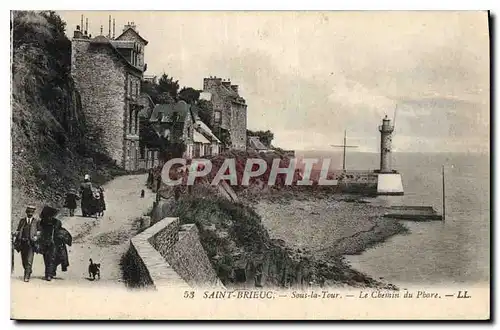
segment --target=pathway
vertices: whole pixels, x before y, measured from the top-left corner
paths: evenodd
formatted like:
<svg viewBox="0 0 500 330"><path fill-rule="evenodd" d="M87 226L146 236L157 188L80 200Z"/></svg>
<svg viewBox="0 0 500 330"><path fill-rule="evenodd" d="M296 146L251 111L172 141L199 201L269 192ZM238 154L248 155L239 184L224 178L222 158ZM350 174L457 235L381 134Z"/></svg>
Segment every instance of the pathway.
<svg viewBox="0 0 500 330"><path fill-rule="evenodd" d="M15 252L15 270L12 274L12 285L18 287L17 283L24 285L39 285L43 283L50 285L84 283L95 285L107 285L118 284L122 281L119 261L128 248L130 238L136 234L138 227L137 219L146 213L148 209L152 207L155 195L145 187L147 175L142 175L131 175L119 177L104 185L107 211L106 209L104 217L98 219L81 217L81 210L77 210L74 217L60 217L64 227L69 230L73 237L73 245L68 250L70 261L70 265L67 272L62 272L59 265L56 278L51 282L43 281L44 270L43 257L39 254L35 254L31 283L22 282L23 272L20 254ZM89 281L88 276L89 257L101 265L101 281ZM140 190L145 189L145 198L140 198Z"/></svg>

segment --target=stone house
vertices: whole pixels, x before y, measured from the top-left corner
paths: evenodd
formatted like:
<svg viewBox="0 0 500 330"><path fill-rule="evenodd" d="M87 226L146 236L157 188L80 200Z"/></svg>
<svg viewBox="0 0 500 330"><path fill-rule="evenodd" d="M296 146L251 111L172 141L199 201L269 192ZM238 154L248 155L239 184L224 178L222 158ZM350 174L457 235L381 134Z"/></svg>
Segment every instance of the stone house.
<svg viewBox="0 0 500 330"><path fill-rule="evenodd" d="M245 99L240 96L238 90L238 85L232 85L229 80L226 81L216 77L210 77L203 80L203 98L210 101L213 106L213 116L211 124L214 130L221 128L229 131L231 144L228 148L240 150L246 150L247 144L246 129L247 131L247 105Z"/></svg>
<svg viewBox="0 0 500 330"><path fill-rule="evenodd" d="M207 125L199 118L197 108L188 104L185 101L181 100L174 104L160 104L155 106L149 120L155 130L159 135L176 143L183 143L186 147L183 158L197 158L212 155L216 155L220 152L221 144L220 140L216 137Z"/></svg>
<svg viewBox="0 0 500 330"><path fill-rule="evenodd" d="M139 139L139 152L138 169L148 169L159 165L159 150L156 148L149 148ZM155 103L154 103L149 95L145 93L141 93L138 101L142 108L139 113L139 122L140 132L143 127L149 123L149 119L155 107Z"/></svg>
<svg viewBox="0 0 500 330"><path fill-rule="evenodd" d="M83 33L78 25L74 33L72 44L71 73L80 96L83 111L89 125L88 137L100 151L110 157L120 166L127 170L135 170L139 168L139 113L142 107L138 101L140 90L140 85L146 66L144 62L144 49L148 42L138 34L134 25L125 25L121 35L116 38L106 37L102 35L92 38Z"/></svg>

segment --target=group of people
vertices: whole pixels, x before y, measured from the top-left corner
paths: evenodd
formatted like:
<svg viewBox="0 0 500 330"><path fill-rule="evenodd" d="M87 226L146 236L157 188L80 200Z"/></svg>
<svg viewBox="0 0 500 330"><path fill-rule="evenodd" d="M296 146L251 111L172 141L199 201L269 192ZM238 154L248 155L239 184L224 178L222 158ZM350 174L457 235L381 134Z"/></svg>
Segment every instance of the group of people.
<svg viewBox="0 0 500 330"><path fill-rule="evenodd" d="M12 234L13 242L13 248L21 254L22 263L24 270L24 281L29 282L32 272L33 262L35 253L42 254L45 267L45 280L50 281L56 276L57 267L60 265L63 272L67 271L69 264L69 258L66 245L71 246L72 242L72 236L62 225L61 221L57 219L58 209L50 206L45 206L40 213L40 219L36 218L34 214L36 209L33 205L26 208L26 217L21 218L16 231Z"/></svg>
<svg viewBox="0 0 500 330"><path fill-rule="evenodd" d="M65 203L65 207L69 209L70 216L74 216L75 209L77 208L77 201L81 199L82 217L96 217L103 216L106 209L106 206L104 196L104 190L100 185L96 188L93 186L89 175L85 175L84 180L80 186L80 190L79 195L73 188L67 193Z"/></svg>

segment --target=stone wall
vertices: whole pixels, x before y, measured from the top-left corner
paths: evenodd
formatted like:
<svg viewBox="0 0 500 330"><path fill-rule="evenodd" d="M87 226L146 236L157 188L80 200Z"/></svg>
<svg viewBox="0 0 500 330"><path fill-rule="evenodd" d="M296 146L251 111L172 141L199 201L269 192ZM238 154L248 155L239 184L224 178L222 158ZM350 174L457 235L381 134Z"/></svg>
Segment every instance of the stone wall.
<svg viewBox="0 0 500 330"><path fill-rule="evenodd" d="M89 126L88 138L107 155L123 166L124 146L124 126L126 119L126 105L125 101L126 85L125 66L113 52L109 45L91 44L89 40L83 39L74 39L72 43L72 65L71 72L77 89L81 96L82 108Z"/></svg>
<svg viewBox="0 0 500 330"><path fill-rule="evenodd" d="M240 150L246 150L247 142L247 132L246 134L247 126L247 105L242 103L233 101L231 104L231 136L232 148Z"/></svg>
<svg viewBox="0 0 500 330"><path fill-rule="evenodd" d="M221 287L223 286L212 266L200 242L198 229L195 224L182 225L179 234L179 240L172 248L167 250L164 257L177 273L192 287Z"/></svg>
<svg viewBox="0 0 500 330"><path fill-rule="evenodd" d="M128 269L135 269L135 277L134 286L144 287L152 287L156 289L172 287L173 288L190 288L187 282L180 277L155 247L154 245L164 248L168 246L159 243L158 238L173 238L173 231L179 229L179 218L166 218L131 239L128 255ZM161 233L165 230L166 234Z"/></svg>
<svg viewBox="0 0 500 330"><path fill-rule="evenodd" d="M180 222L178 218L164 218L171 220L169 222L161 221L156 224L152 227L159 227L155 232L148 240L151 244L162 256L166 255L167 251L170 250L179 239Z"/></svg>
<svg viewBox="0 0 500 330"><path fill-rule="evenodd" d="M126 260L128 272L127 282L132 282L131 286L142 287L153 287L157 289L169 287L216 287L223 288L222 282L218 278L200 242L198 230L194 224L180 226L179 218L170 218L166 217L138 235L132 238Z"/></svg>

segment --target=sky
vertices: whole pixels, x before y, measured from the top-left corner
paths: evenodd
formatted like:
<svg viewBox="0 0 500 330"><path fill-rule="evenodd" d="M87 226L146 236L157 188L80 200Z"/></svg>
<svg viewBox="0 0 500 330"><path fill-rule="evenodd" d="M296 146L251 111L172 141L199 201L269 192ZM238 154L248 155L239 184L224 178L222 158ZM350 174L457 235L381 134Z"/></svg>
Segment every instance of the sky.
<svg viewBox="0 0 500 330"><path fill-rule="evenodd" d="M490 123L489 48L488 16L486 12L309 12L243 12L107 11L64 11L58 12L67 23L67 33L70 38L82 15L89 20L89 34L99 36L101 24L107 35L109 14L116 22L117 37L127 22L133 21L141 35L149 42L144 52L148 75L168 74L178 80L180 85L201 89L204 77L215 76L228 79L239 86L240 95L246 99L248 128L254 130L271 130L275 136L273 145L296 150L333 150L330 144L341 144L346 129L348 144L357 145L359 151L378 152L380 140L379 126L384 115L396 120L392 151L409 152L488 152Z"/></svg>

